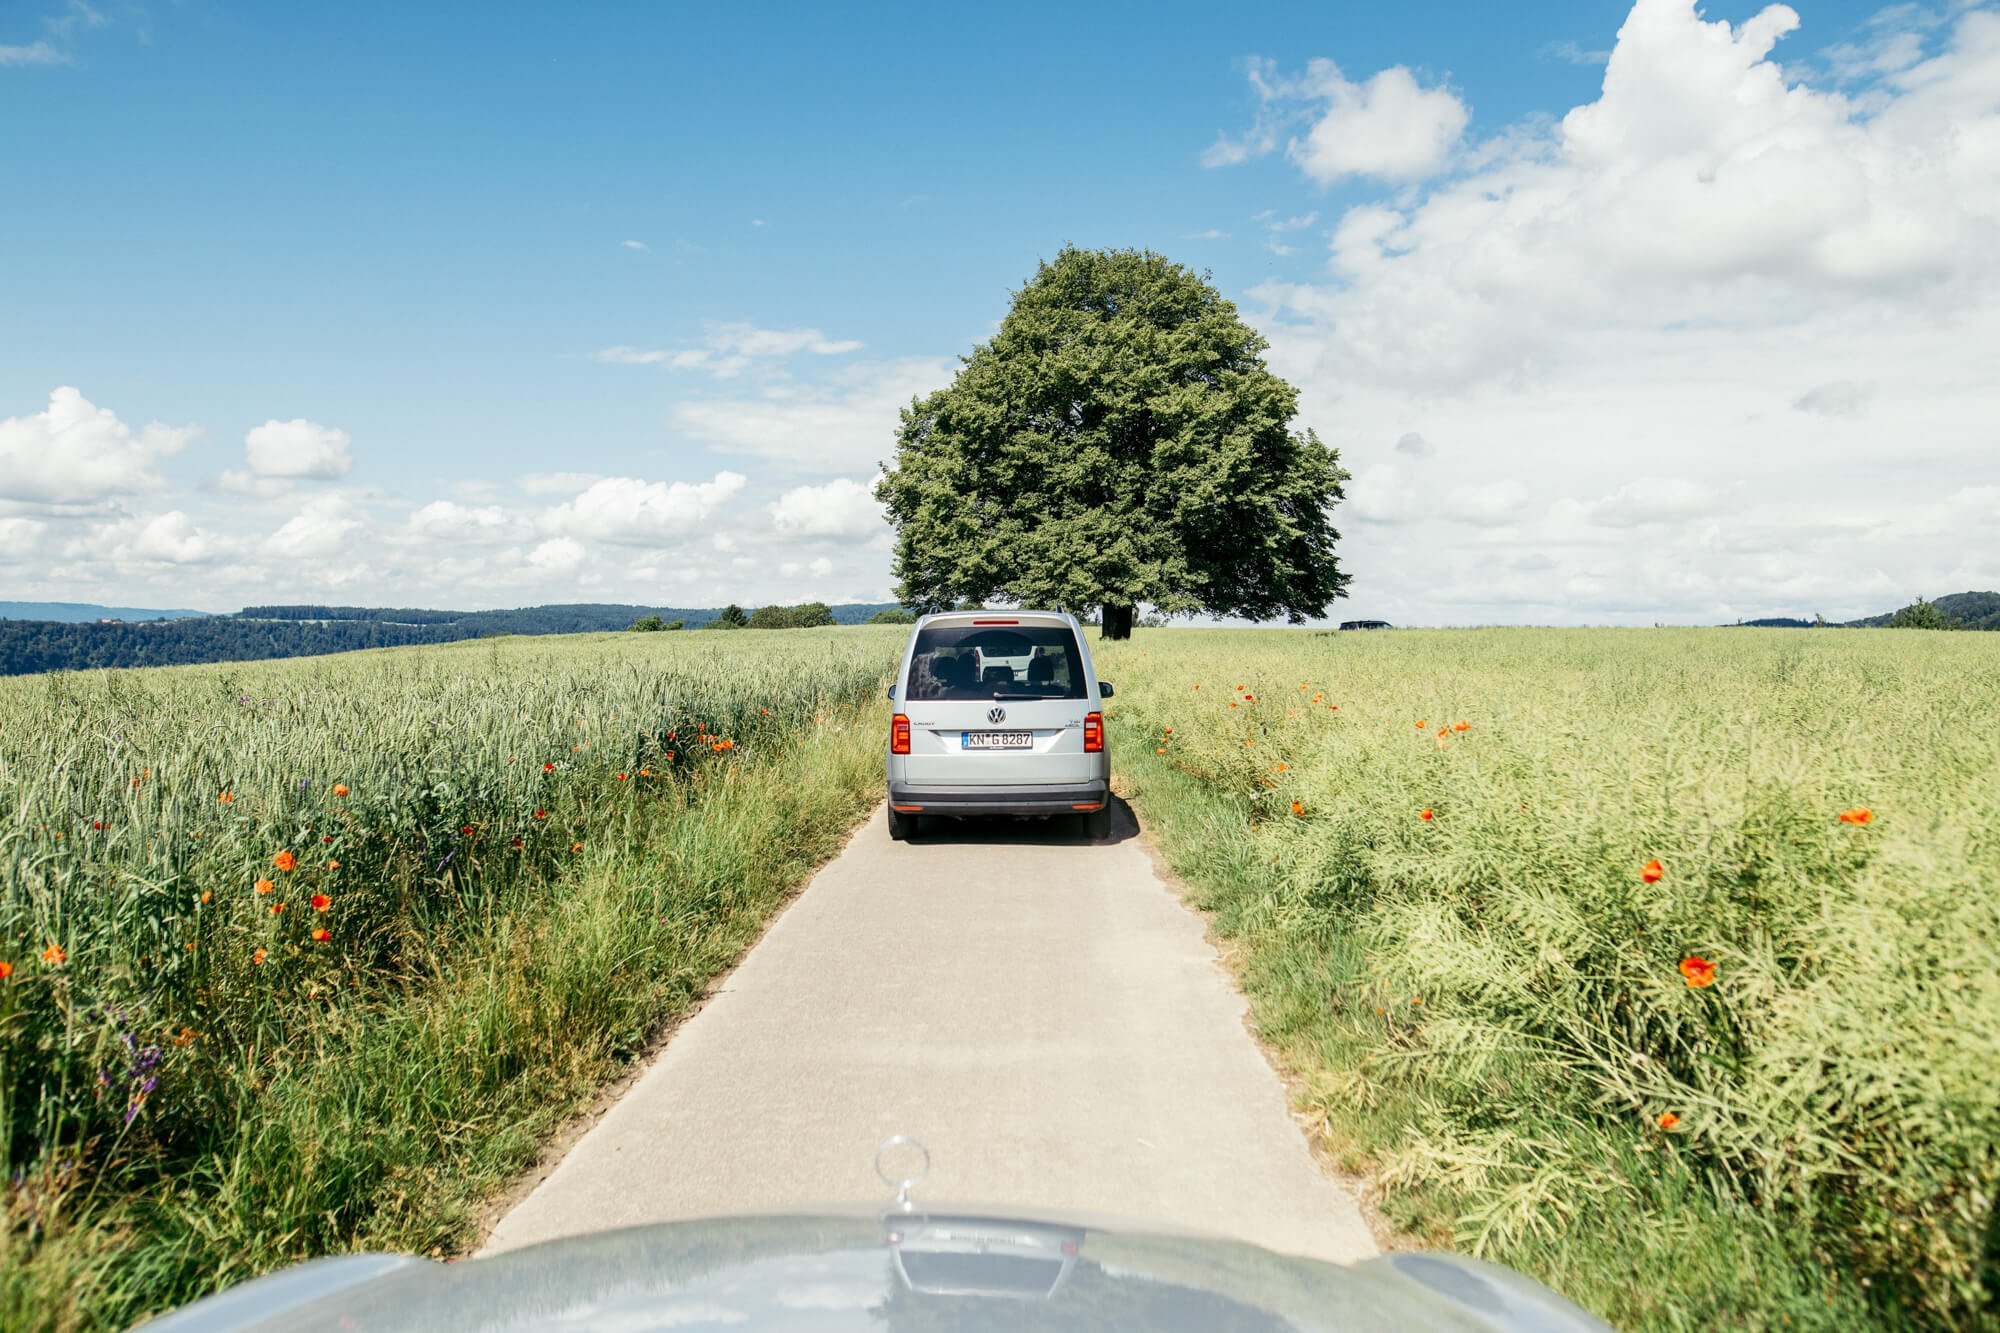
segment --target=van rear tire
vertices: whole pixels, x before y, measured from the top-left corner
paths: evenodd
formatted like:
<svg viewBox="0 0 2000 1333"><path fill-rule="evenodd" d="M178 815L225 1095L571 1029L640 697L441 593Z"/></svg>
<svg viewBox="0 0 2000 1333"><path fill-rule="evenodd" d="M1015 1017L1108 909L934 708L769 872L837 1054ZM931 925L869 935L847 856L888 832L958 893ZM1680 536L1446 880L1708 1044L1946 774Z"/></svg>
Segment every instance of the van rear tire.
<svg viewBox="0 0 2000 1333"><path fill-rule="evenodd" d="M914 813L904 813L891 808L888 813L888 829L893 841L906 842L915 840L920 816Z"/></svg>

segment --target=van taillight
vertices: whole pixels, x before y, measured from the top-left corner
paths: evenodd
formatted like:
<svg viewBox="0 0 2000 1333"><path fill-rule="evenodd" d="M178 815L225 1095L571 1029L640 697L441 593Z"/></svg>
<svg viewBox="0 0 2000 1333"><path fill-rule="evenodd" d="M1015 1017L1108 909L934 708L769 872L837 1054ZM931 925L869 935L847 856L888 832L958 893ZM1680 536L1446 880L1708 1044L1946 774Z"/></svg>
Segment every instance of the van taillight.
<svg viewBox="0 0 2000 1333"><path fill-rule="evenodd" d="M907 755L911 753L911 725L907 715L896 714L892 720L891 752L895 754Z"/></svg>
<svg viewBox="0 0 2000 1333"><path fill-rule="evenodd" d="M1100 712L1092 712L1086 715L1084 723L1084 752L1100 752L1104 749L1103 716Z"/></svg>

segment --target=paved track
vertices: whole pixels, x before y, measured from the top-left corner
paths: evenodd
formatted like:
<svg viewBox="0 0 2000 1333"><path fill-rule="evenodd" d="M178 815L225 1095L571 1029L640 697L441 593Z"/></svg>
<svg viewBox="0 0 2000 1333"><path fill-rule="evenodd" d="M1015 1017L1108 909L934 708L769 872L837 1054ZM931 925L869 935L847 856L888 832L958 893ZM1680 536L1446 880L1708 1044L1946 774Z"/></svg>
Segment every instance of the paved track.
<svg viewBox="0 0 2000 1333"><path fill-rule="evenodd" d="M1157 876L1123 806L1111 840L1093 845L1053 822L952 825L914 845L891 843L880 807L627 1092L492 1233L485 1254L606 1227L724 1213L889 1201L872 1167L877 1144L897 1132L920 1139L933 1159L918 1201L1115 1217L1252 1241L1280 1251L1345 1261L1376 1252L1353 1198L1319 1172L1286 1108L1283 1089L1244 1027L1244 1005L1204 937L1204 925Z"/></svg>

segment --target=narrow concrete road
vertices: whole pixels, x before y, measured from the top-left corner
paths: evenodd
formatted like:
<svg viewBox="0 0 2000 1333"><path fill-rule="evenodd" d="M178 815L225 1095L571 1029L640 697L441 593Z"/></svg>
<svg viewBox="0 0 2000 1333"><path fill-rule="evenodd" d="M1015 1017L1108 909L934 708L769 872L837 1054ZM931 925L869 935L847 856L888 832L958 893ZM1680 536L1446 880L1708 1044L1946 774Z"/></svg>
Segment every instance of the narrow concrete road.
<svg viewBox="0 0 2000 1333"><path fill-rule="evenodd" d="M1250 1241L1279 1251L1346 1262L1376 1252L1354 1199L1316 1168L1275 1076L1244 1026L1245 1005L1205 939L1203 922L1158 878L1122 805L1111 841L1091 844L1056 822L949 824L914 845L891 842L880 807L615 1106L496 1228L483 1253L610 1227L715 1214L889 1201L872 1167L878 1144L895 1133L918 1138L933 1161L917 1201L1114 1217Z"/></svg>

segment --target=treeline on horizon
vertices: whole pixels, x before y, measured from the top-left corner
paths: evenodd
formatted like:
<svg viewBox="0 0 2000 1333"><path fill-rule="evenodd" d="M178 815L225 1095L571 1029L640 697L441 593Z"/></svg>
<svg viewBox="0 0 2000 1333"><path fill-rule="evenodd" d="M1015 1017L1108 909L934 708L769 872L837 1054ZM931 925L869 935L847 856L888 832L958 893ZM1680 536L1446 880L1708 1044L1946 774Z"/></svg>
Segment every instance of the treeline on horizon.
<svg viewBox="0 0 2000 1333"><path fill-rule="evenodd" d="M0 676L67 670L119 669L320 655L364 649L435 644L507 634L536 635L623 631L645 616L658 616L695 628L716 619L719 610L607 604L569 604L483 612L319 606L249 607L237 615L124 623L81 623L0 619ZM843 604L826 609L834 624L861 623L889 606L885 604Z"/></svg>

